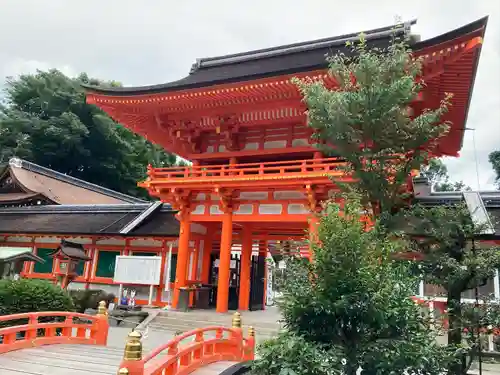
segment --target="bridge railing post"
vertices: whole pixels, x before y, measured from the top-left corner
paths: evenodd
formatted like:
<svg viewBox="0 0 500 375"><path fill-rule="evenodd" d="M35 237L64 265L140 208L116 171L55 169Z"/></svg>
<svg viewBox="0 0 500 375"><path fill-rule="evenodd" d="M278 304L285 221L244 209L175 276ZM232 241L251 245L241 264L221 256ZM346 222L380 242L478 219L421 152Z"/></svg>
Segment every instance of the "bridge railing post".
<svg viewBox="0 0 500 375"><path fill-rule="evenodd" d="M132 331L128 336L126 345L125 346L124 356L119 368L118 375L144 375L144 362L142 356L142 344L141 342L142 334L136 331Z"/></svg>
<svg viewBox="0 0 500 375"><path fill-rule="evenodd" d="M254 360L255 354L255 348L256 344L255 335L255 330L253 327L249 327L248 332L248 336L245 341L246 341L243 350L243 355L242 359L243 361L247 361Z"/></svg>
<svg viewBox="0 0 500 375"><path fill-rule="evenodd" d="M243 341L242 324L241 315L238 311L233 314L232 323L232 328L231 339L237 344L234 348L234 352L233 354L238 357L236 358L241 358L243 354Z"/></svg>
<svg viewBox="0 0 500 375"><path fill-rule="evenodd" d="M101 301L99 304L97 314L96 316L95 329L92 333L93 337L96 341L96 344L106 346L109 332L109 327L108 314L105 301Z"/></svg>

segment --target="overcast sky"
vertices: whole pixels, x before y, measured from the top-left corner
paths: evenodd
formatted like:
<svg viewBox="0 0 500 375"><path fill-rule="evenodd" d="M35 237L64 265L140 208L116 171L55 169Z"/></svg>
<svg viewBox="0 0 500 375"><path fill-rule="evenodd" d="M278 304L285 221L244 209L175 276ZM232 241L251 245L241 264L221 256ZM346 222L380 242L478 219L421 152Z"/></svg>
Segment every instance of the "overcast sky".
<svg viewBox="0 0 500 375"><path fill-rule="evenodd" d="M494 174L488 161L488 154L495 149L500 149L500 0L377 0L301 0L191 0L187 1L161 0L0 0L0 78L41 69L57 68L72 76L83 71L94 77L119 81L126 85L145 85L165 82L185 77L196 58L213 56L332 36L390 25L397 15L406 21L417 17L418 22L413 30L421 34L424 40L461 26L484 16L490 16L467 126L475 129L475 135L480 185L482 189L493 188ZM446 160L452 179L462 179L473 188L477 187L474 144L471 130L466 135L460 159Z"/></svg>

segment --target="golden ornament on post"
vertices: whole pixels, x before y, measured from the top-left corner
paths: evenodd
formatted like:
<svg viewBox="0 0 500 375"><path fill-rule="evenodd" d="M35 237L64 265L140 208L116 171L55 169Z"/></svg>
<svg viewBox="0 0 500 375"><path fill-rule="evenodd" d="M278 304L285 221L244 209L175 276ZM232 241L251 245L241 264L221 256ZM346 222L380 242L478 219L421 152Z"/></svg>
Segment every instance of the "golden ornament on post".
<svg viewBox="0 0 500 375"><path fill-rule="evenodd" d="M249 327L248 330L248 336L253 337L255 337L255 329L253 327Z"/></svg>
<svg viewBox="0 0 500 375"><path fill-rule="evenodd" d="M104 301L100 301L99 304L97 312L97 315L107 316L108 315L106 306L106 302Z"/></svg>
<svg viewBox="0 0 500 375"><path fill-rule="evenodd" d="M125 346L124 356L123 360L134 361L140 361L142 358L142 345L141 340L142 336L140 332L132 331L128 336L126 345Z"/></svg>
<svg viewBox="0 0 500 375"><path fill-rule="evenodd" d="M129 370L126 368L120 368L118 372L118 375L129 375Z"/></svg>
<svg viewBox="0 0 500 375"><path fill-rule="evenodd" d="M232 327L235 328L241 328L242 324L241 319L241 315L239 312L235 312L233 315L232 322Z"/></svg>

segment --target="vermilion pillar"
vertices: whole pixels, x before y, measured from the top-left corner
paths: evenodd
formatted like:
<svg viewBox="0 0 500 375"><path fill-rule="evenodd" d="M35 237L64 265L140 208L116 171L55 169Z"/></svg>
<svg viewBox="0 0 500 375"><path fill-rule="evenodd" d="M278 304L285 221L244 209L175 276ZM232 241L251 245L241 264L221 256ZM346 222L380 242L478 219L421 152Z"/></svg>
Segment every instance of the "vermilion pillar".
<svg viewBox="0 0 500 375"><path fill-rule="evenodd" d="M208 284L210 280L210 268L211 254L213 245L214 229L213 227L207 228L207 233L204 239L203 255L202 268L201 280L203 284Z"/></svg>
<svg viewBox="0 0 500 375"><path fill-rule="evenodd" d="M190 228L190 217L189 213L183 213L180 217L180 232L178 246L177 262L176 271L176 276L174 290L174 294L172 302L172 307L177 308L179 297L180 288L187 286L187 270L189 262L189 250Z"/></svg>
<svg viewBox="0 0 500 375"><path fill-rule="evenodd" d="M195 241L195 248L193 252L193 258L191 272L191 277L192 281L197 281L198 283L200 279L200 275L198 273L198 266L200 251L200 240Z"/></svg>
<svg viewBox="0 0 500 375"><path fill-rule="evenodd" d="M216 312L223 313L228 311L228 303L230 279L230 265L231 257L232 235L232 213L230 209L226 209L222 221L222 228L220 252L219 271L217 294Z"/></svg>
<svg viewBox="0 0 500 375"><path fill-rule="evenodd" d="M250 288L251 266L252 246L253 242L252 235L252 230L250 225L244 225L242 233L242 249L241 253L240 274L239 302L239 310L248 310L249 308Z"/></svg>

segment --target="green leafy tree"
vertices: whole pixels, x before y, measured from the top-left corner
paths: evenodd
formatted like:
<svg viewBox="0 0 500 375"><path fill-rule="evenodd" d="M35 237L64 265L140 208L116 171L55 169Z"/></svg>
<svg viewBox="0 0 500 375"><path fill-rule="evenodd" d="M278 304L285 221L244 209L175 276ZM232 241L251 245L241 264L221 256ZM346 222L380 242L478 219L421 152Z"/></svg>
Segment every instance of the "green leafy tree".
<svg viewBox="0 0 500 375"><path fill-rule="evenodd" d="M415 275L420 275L427 283L439 286L445 291L447 300L448 336L448 343L457 347L461 346L464 338L464 329L470 333L476 328L484 330L491 324L497 324L500 310L492 304L485 304L482 309L485 313L476 316L478 312L469 305L461 302L463 292L478 287L494 277L496 271L500 266L500 252L498 247L481 245L478 240L485 225L474 223L465 204L457 204L431 208L416 206L404 214L404 221L407 225L406 235L411 241L411 249L421 254L421 260L414 264L413 270ZM468 347L463 347L462 362L454 365L453 374L465 374L471 364L466 362L466 353L472 360L477 352L479 342L470 335L466 335ZM488 296L481 296L481 299L488 300Z"/></svg>
<svg viewBox="0 0 500 375"><path fill-rule="evenodd" d="M420 171L420 175L427 178L431 184L434 191L469 191L472 189L461 181L451 182L446 165L439 159L431 159L428 164L421 166Z"/></svg>
<svg viewBox="0 0 500 375"><path fill-rule="evenodd" d="M338 204L328 204L319 229L320 246L314 246L314 263L295 256L288 258L286 266L286 281L282 286L283 297L278 301L286 331L259 348L259 358L255 365L256 373L272 375L285 374L339 374L354 375L361 366L362 374L374 375L411 373L428 374L441 374L453 360L453 354L437 343L434 332L428 329L426 319L419 313L419 308L410 298L417 286L417 281L409 271L410 264L393 261L392 255L406 249L406 242L395 241L383 235L384 229L377 226L372 231L366 231L360 216L361 206L357 197L347 197L342 214Z"/></svg>
<svg viewBox="0 0 500 375"><path fill-rule="evenodd" d="M147 197L147 193L136 186L138 180L144 179L146 175L146 168L149 163L159 167L172 165L176 160L175 156L166 153L161 149L116 123L96 106L86 104L84 91L80 84L117 86L117 82L103 82L83 74L76 78L70 78L55 69L8 79L5 91L5 105L0 108L0 163L5 162L11 157L17 156L66 174L121 192L138 196Z"/></svg>
<svg viewBox="0 0 500 375"><path fill-rule="evenodd" d="M346 160L345 172L352 176L355 182L348 184L334 181L344 191L355 190L361 194L363 205L371 213L379 228L376 233L384 238L393 238L401 228L401 217L399 213L411 203L408 184L412 174L422 169L438 183L438 189L449 189L446 168L437 162L432 162L430 171L423 164L430 160L440 138L447 134L450 125L442 119L449 107L452 94L445 93L438 108L427 108L416 112L411 106L425 84L420 78L421 62L413 57L406 41L395 39L387 50L370 49L362 35L359 42L352 45L352 53L348 56L342 54L331 57L329 73L335 80L338 86L334 89L327 88L322 82L296 81L303 95L308 108L309 125L313 128L319 148L325 153ZM413 269L417 275L429 280L439 277L440 285L444 283L453 284L455 275L440 268L442 264L449 262L455 264L453 251L466 251L462 246L463 236L472 230L469 213L452 206L447 212L437 208L427 208L423 214L427 219L422 222L428 225L427 230L437 232L443 228L445 232L436 239L437 243L430 251L440 247L448 249L450 253L438 252L427 260L426 266L419 270ZM461 344L460 333L455 329L450 335L450 349ZM449 372L458 374L463 372L463 364L450 364ZM445 212L454 219L454 230L448 230L445 225L448 218L441 213ZM453 298L460 300L460 292L463 288L456 284L453 288ZM493 261L484 271L488 276L496 266ZM463 321L461 311L455 310L455 314ZM481 263L492 254L484 253L485 259L476 260ZM342 281L332 280L332 286ZM455 189L463 189L460 185L451 187ZM420 216L417 211L408 214ZM474 285L477 277L469 281Z"/></svg>
<svg viewBox="0 0 500 375"><path fill-rule="evenodd" d="M495 151L489 154L489 160L496 174L496 180L497 186L500 186L500 151Z"/></svg>
<svg viewBox="0 0 500 375"><path fill-rule="evenodd" d="M352 55L338 54L329 58L330 65L329 74L337 81L338 88L329 89L321 82L297 82L308 107L308 123L314 130L318 145L325 153L339 157L347 162L346 171L359 181L354 185L364 196L373 213L384 221L408 202L407 185L411 172L419 170L439 139L447 133L450 125L441 119L449 108L451 94L445 94L438 108L425 110L413 114L412 105L425 84L418 77L421 72L421 63L419 59L414 59L405 41L396 38L386 50L369 49L365 38L361 34L359 43L352 44ZM349 187L337 181L345 190Z"/></svg>

